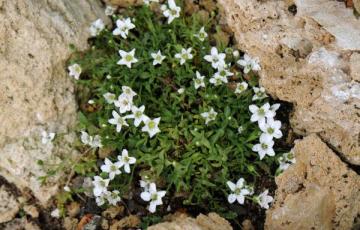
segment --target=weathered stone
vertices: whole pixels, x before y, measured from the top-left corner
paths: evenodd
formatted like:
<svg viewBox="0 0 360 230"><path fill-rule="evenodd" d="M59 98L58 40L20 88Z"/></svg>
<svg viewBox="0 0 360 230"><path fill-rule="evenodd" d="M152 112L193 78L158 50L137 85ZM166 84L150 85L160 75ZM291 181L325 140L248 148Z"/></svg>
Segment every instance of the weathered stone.
<svg viewBox="0 0 360 230"><path fill-rule="evenodd" d="M45 205L51 196L55 194L61 181L60 176L50 177L48 183L42 186L37 178L46 174L36 162L41 159L46 164L55 164L61 162L60 158L70 158L76 154L71 146L74 136L71 131L76 119L76 103L74 97L74 87L65 69L65 62L71 52L68 45L73 44L79 49L83 49L87 47L88 30L90 23L100 17L106 20L99 1L77 0L78 1L67 0L60 1L54 0L14 0L12 1L0 1L0 19L1 23L0 32L0 104L1 108L0 117L0 148L0 174L20 188L30 188L38 200ZM41 144L41 130L55 132L57 135L53 143Z"/></svg>
<svg viewBox="0 0 360 230"><path fill-rule="evenodd" d="M107 0L105 1L109 3L109 4L118 6L123 7L127 7L136 5L140 5L144 2L141 0Z"/></svg>
<svg viewBox="0 0 360 230"><path fill-rule="evenodd" d="M72 202L68 205L66 206L67 214L68 216L72 217L76 217L80 212L80 203L73 201L75 202Z"/></svg>
<svg viewBox="0 0 360 230"><path fill-rule="evenodd" d="M102 216L108 219L113 219L119 215L123 215L125 209L124 206L112 206L110 207L104 211L102 212Z"/></svg>
<svg viewBox="0 0 360 230"><path fill-rule="evenodd" d="M355 8L358 13L360 13L360 0L353 0L353 3Z"/></svg>
<svg viewBox="0 0 360 230"><path fill-rule="evenodd" d="M40 227L36 224L27 220L26 218L17 218L5 224L1 229L6 230L40 230Z"/></svg>
<svg viewBox="0 0 360 230"><path fill-rule="evenodd" d="M18 212L20 208L19 205L19 204L14 196L8 191L4 185L0 187L0 223L3 223L12 220Z"/></svg>
<svg viewBox="0 0 360 230"><path fill-rule="evenodd" d="M297 141L293 150L297 162L276 178L276 183L278 187L275 198L275 203L267 213L266 222L266 228L279 230L284 229L351 229L355 222L355 220L360 213L360 176L346 166L332 150L315 135L311 135L301 140Z"/></svg>
<svg viewBox="0 0 360 230"><path fill-rule="evenodd" d="M148 230L176 230L180 229L185 230L233 230L229 222L215 213L209 213L206 217L206 215L201 214L195 219L190 217L185 214L181 213L176 213L170 217L168 221L163 223L157 224L148 228Z"/></svg>
<svg viewBox="0 0 360 230"><path fill-rule="evenodd" d="M33 218L38 218L39 216L39 212L35 206L33 205L25 205L23 208L24 212Z"/></svg>
<svg viewBox="0 0 360 230"><path fill-rule="evenodd" d="M360 99L360 83L350 76L350 57L355 51L360 49L360 24L350 9L345 8L345 4L336 1L326 0L317 1L313 0L280 1L274 0L260 1L254 0L218 0L228 24L234 32L237 42L238 48L255 57L259 57L261 63L260 82L273 97L293 103L295 111L291 119L291 124L297 134L306 135L317 133L325 140L345 156L347 160L353 164L360 164L360 145L359 141L360 125L359 109Z"/></svg>
<svg viewBox="0 0 360 230"><path fill-rule="evenodd" d="M69 217L65 217L63 221L63 226L65 230L76 230L77 228L78 223L78 219Z"/></svg>
<svg viewBox="0 0 360 230"><path fill-rule="evenodd" d="M140 226L141 221L138 216L134 215L130 215L130 216L125 217L118 221L117 221L110 226L110 230L117 230L125 228L136 228Z"/></svg>
<svg viewBox="0 0 360 230"><path fill-rule="evenodd" d="M360 82L360 53L353 53L350 58L350 66L351 76L353 80Z"/></svg>

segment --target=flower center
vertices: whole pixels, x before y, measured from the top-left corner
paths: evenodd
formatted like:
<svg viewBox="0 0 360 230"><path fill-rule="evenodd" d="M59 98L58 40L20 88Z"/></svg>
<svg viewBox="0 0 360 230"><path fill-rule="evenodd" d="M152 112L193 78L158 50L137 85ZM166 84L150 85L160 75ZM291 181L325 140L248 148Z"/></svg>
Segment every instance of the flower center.
<svg viewBox="0 0 360 230"><path fill-rule="evenodd" d="M258 115L261 116L265 116L265 112L263 108L260 108L258 111Z"/></svg>
<svg viewBox="0 0 360 230"><path fill-rule="evenodd" d="M129 162L129 158L130 157L126 156L123 158L124 162L128 163Z"/></svg>
<svg viewBox="0 0 360 230"><path fill-rule="evenodd" d="M188 59L188 54L184 53L183 55L182 53L182 59Z"/></svg>
<svg viewBox="0 0 360 230"><path fill-rule="evenodd" d="M81 69L78 65L77 67L76 65L75 70L77 73L81 72Z"/></svg>
<svg viewBox="0 0 360 230"><path fill-rule="evenodd" d="M175 16L176 14L177 16L177 11L175 9L171 9L170 11L171 15Z"/></svg>
<svg viewBox="0 0 360 230"><path fill-rule="evenodd" d="M133 59L134 58L130 55L126 55L125 60L128 62L132 61Z"/></svg>
<svg viewBox="0 0 360 230"><path fill-rule="evenodd" d="M268 145L264 143L261 144L262 149L264 149L264 150L268 148Z"/></svg>
<svg viewBox="0 0 360 230"><path fill-rule="evenodd" d="M267 131L269 134L273 134L274 133L274 129L270 127L267 129Z"/></svg>
<svg viewBox="0 0 360 230"><path fill-rule="evenodd" d="M135 114L136 119L137 118L140 118L142 116L142 112L141 111L137 111Z"/></svg>
<svg viewBox="0 0 360 230"><path fill-rule="evenodd" d="M118 118L118 122L121 126L122 125L125 123L123 118L119 117L121 118Z"/></svg>
<svg viewBox="0 0 360 230"><path fill-rule="evenodd" d="M241 189L240 188L236 188L234 192L237 196L238 195L241 193Z"/></svg>
<svg viewBox="0 0 360 230"><path fill-rule="evenodd" d="M148 126L150 129L154 129L156 124L155 123L154 121L150 121L148 124Z"/></svg>
<svg viewBox="0 0 360 230"><path fill-rule="evenodd" d="M154 194L151 195L151 200L157 200L158 196L155 192Z"/></svg>
<svg viewBox="0 0 360 230"><path fill-rule="evenodd" d="M114 165L111 165L110 170L112 171L116 171L117 169L118 168Z"/></svg>

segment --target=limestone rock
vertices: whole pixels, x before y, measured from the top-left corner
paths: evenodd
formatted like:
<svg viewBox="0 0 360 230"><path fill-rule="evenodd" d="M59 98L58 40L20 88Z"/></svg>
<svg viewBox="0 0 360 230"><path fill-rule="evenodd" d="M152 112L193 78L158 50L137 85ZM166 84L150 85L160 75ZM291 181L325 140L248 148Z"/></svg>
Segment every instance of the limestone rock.
<svg viewBox="0 0 360 230"><path fill-rule="evenodd" d="M285 229L352 229L356 219L360 212L360 176L346 166L332 150L315 135L310 135L302 140L297 141L293 150L296 158L296 163L290 167L276 178L276 183L278 187L275 198L275 202L271 209L267 212L266 223L265 222L266 229L274 229L278 230Z"/></svg>
<svg viewBox="0 0 360 230"><path fill-rule="evenodd" d="M141 0L107 0L105 1L112 5L123 7L127 7L136 5L140 5L144 2Z"/></svg>
<svg viewBox="0 0 360 230"><path fill-rule="evenodd" d="M0 188L0 223L3 223L12 220L18 212L20 208L19 205L19 204L14 196L8 191L4 185L3 184Z"/></svg>
<svg viewBox="0 0 360 230"><path fill-rule="evenodd" d="M35 206L33 205L25 205L23 208L24 212L33 218L38 218L39 216L39 212Z"/></svg>
<svg viewBox="0 0 360 230"><path fill-rule="evenodd" d="M65 62L71 53L68 45L73 44L79 49L83 49L87 47L88 30L90 23L100 17L106 20L99 1L81 0L74 1L70 0L32 0L26 1L20 0L6 1L0 0L0 19L1 23L0 32L0 104L1 108L0 117L0 174L20 188L29 187L36 197L42 204L46 204L50 197L56 193L60 176L53 178L45 186L41 186L38 177L46 174L40 166L36 164L37 160L42 160L46 163L54 164L60 162L60 158L71 158L76 152L70 147L75 135L70 132L76 119L76 103L74 97L74 88L70 78L66 72ZM51 131L57 134L53 143L41 144L41 130Z"/></svg>
<svg viewBox="0 0 360 230"><path fill-rule="evenodd" d="M350 66L350 57L360 49L360 24L350 9L345 8L345 3L329 0L307 0L285 1L269 0L265 1L249 0L219 0L225 20L234 32L238 47L254 57L259 57L261 65L260 82L273 97L293 103L295 110L291 119L291 123L295 132L301 135L318 134L328 143L334 147L346 157L347 161L353 164L360 164L360 145L359 141L360 125L359 109L360 99L360 84L355 73L357 66Z"/></svg>
<svg viewBox="0 0 360 230"><path fill-rule="evenodd" d="M125 217L118 221L116 221L110 226L110 230L117 230L127 228L136 228L140 226L141 221L139 217L135 215L130 215L126 217Z"/></svg>
<svg viewBox="0 0 360 230"><path fill-rule="evenodd" d="M360 13L360 0L353 0L353 3L355 8L358 13Z"/></svg>
<svg viewBox="0 0 360 230"><path fill-rule="evenodd" d="M154 225L149 227L148 230L176 230L180 229L185 230L233 230L229 222L215 213L209 213L207 216L202 214L199 215L196 219L189 217L185 214L175 214L166 222Z"/></svg>
<svg viewBox="0 0 360 230"><path fill-rule="evenodd" d="M360 53L353 53L350 58L350 66L351 76L353 80L360 82Z"/></svg>
<svg viewBox="0 0 360 230"><path fill-rule="evenodd" d="M39 226L35 223L29 221L25 218L17 218L13 220L9 222L8 222L2 226L0 226L1 229L4 230L41 230Z"/></svg>

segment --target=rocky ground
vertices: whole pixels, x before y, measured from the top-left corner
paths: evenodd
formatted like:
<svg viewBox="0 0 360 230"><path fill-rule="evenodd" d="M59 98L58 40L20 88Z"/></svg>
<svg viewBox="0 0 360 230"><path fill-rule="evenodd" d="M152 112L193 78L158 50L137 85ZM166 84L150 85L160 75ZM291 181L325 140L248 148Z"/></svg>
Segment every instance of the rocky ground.
<svg viewBox="0 0 360 230"><path fill-rule="evenodd" d="M294 134L303 137L296 140L294 150L297 162L277 178L276 201L266 215L265 229L360 229L360 74L360 22L354 12L360 5L358 0L344 2L331 0L219 0L218 5L222 10L224 26L233 32L239 49L259 58L262 66L261 83L272 97L293 104L291 127ZM51 197L57 193L68 177L60 174L42 186L37 178L44 174L35 159L54 163L67 162L78 157L78 153L72 149L70 144L75 137L71 130L75 122L77 107L74 96L74 88L65 70L65 62L70 54L69 43L81 49L87 49L88 25L97 18L106 19L102 5L96 1L47 0L11 1L0 0L0 56L0 104L2 108L0 115L0 174L4 179L0 179L0 229L56 229L62 225L69 229L75 229L79 225L78 220L70 216L62 223L50 218ZM200 215L195 220L180 213L167 218L168 222L149 229L231 229L229 224L215 214ZM108 225L105 217L101 224L115 229L138 226L136 218L129 216ZM60 137L57 142L46 145L41 144L41 130L56 132ZM139 2L135 1L109 0L114 4L122 6ZM103 216L109 215L122 216L121 210L108 210ZM212 0L199 0L205 7L213 7ZM245 220L243 229L253 229L252 224ZM73 211L77 216L81 209L74 204ZM45 223L52 223L51 228ZM83 217L83 225L87 223ZM68 169L72 166L64 165Z"/></svg>

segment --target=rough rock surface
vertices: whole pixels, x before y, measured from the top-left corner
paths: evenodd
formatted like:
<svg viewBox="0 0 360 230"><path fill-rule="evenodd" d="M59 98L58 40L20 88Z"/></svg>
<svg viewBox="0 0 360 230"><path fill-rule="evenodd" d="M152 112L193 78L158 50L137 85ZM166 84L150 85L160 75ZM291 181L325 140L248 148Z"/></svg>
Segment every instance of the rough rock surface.
<svg viewBox="0 0 360 230"><path fill-rule="evenodd" d="M351 229L356 222L356 218L360 213L360 176L350 169L339 158L319 137L314 134L299 141L297 141L293 150L296 158L296 163L276 178L276 183L278 187L276 194L276 200L271 209L267 212L266 225L266 229Z"/></svg>
<svg viewBox="0 0 360 230"><path fill-rule="evenodd" d="M15 197L8 191L4 185L3 184L0 188L0 223L3 223L12 220L18 212L20 208L20 206Z"/></svg>
<svg viewBox="0 0 360 230"><path fill-rule="evenodd" d="M271 0L264 1L250 0L218 0L225 17L227 24L232 28L237 41L238 47L255 57L259 57L261 63L260 82L273 97L293 103L295 107L291 120L292 126L297 134L304 135L316 133L345 156L349 163L360 165L360 88L358 67L360 46L360 20L354 16L352 9L345 8L345 3L331 0L287 0L283 1Z"/></svg>
<svg viewBox="0 0 360 230"><path fill-rule="evenodd" d="M70 55L69 44L73 44L80 49L86 48L89 35L88 28L91 22L101 17L105 20L103 10L98 1L82 0L27 0L29 1L15 0L10 1L0 0L0 91L0 157L0 174L20 188L29 187L42 204L46 204L49 198L56 192L58 183L56 179L42 187L37 178L44 175L44 171L36 164L36 160L42 160L46 163L53 163L60 162L60 158L65 159L71 157L74 153L69 146L75 135L70 132L76 117L76 105L73 85L65 70L65 61ZM53 142L45 145L41 143L41 130L56 132L56 137Z"/></svg>
<svg viewBox="0 0 360 230"><path fill-rule="evenodd" d="M2 230L41 230L41 228L36 224L26 219L26 217L22 217L24 218L16 218L13 220L7 223L2 226L0 226Z"/></svg>
<svg viewBox="0 0 360 230"><path fill-rule="evenodd" d="M230 223L215 213L209 213L207 216L202 214L196 217L196 219L189 217L185 214L176 214L171 217L168 222L157 224L148 228L148 230L177 230L181 229L182 230L232 230Z"/></svg>

